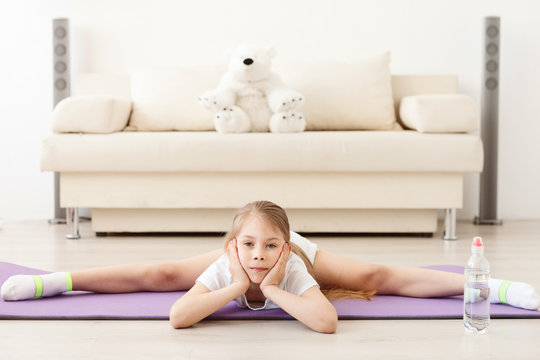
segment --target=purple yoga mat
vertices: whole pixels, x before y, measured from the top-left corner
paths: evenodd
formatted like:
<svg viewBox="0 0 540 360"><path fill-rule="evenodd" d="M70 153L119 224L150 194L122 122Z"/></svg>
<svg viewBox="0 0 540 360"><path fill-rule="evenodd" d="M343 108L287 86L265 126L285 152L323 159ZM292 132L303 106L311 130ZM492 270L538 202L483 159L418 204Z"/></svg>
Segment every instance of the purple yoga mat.
<svg viewBox="0 0 540 360"><path fill-rule="evenodd" d="M73 292L43 299L12 302L0 301L0 319L168 319L170 306L186 292L144 292L125 294L101 294L82 292ZM333 301L340 319L377 319L462 318L462 297L436 298L423 299L395 296L377 296L372 301L352 300L339 300ZM280 309L254 311L240 308L232 302L207 318L212 319L291 319L292 317ZM526 310L500 304L491 304L491 314L492 318L540 318L540 312ZM0 262L0 285L10 276L17 274L42 274L48 272L20 266L15 264ZM438 270L463 273L463 266L431 266L430 268Z"/></svg>

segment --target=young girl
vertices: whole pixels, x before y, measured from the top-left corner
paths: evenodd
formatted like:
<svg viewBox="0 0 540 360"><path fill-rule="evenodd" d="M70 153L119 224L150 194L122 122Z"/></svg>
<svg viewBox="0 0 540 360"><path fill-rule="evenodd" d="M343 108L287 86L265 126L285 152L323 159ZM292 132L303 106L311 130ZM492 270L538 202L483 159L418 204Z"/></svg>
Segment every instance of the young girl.
<svg viewBox="0 0 540 360"><path fill-rule="evenodd" d="M221 308L234 299L239 306L255 310L279 307L315 331L330 333L336 332L337 314L327 297L351 297L369 299L376 293L416 297L443 297L463 294L465 275L433 270L414 268L397 268L358 262L324 250L319 250L315 244L289 230L289 225L285 210L269 201L258 201L245 205L234 217L232 228L226 236L225 251L219 250L176 262L153 265L127 265L37 276L27 275L16 275L9 278L1 288L2 298L9 301L51 296L67 291L77 290L107 293L118 293L144 291L167 291L190 290L173 304L170 313L170 324L176 328L189 327ZM540 304L540 299L532 286L522 283L491 279L489 283L491 303L504 302L514 306L535 310Z"/></svg>

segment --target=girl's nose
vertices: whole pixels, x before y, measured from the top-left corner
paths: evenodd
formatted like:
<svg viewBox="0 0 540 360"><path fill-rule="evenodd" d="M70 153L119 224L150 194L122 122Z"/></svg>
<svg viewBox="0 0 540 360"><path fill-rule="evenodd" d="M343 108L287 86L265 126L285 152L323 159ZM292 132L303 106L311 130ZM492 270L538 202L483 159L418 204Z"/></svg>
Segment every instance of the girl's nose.
<svg viewBox="0 0 540 360"><path fill-rule="evenodd" d="M255 251L252 256L253 260L258 260L262 261L266 258L263 257L265 256L260 253L261 252Z"/></svg>

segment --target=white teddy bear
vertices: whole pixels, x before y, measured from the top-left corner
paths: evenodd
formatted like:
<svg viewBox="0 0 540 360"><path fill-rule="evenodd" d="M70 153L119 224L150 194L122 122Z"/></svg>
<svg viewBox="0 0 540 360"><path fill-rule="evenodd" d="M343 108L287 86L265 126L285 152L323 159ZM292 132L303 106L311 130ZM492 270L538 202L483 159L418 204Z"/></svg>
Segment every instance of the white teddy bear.
<svg viewBox="0 0 540 360"><path fill-rule="evenodd" d="M231 58L228 70L221 79L217 89L202 94L199 98L199 102L202 106L216 114L214 120L216 130L221 133L262 132L301 132L305 129L306 123L302 114L296 110L304 103L304 97L298 92L288 89L279 77L271 71L271 58L275 56L275 50L271 47L261 48L250 46L241 46L236 50Z"/></svg>

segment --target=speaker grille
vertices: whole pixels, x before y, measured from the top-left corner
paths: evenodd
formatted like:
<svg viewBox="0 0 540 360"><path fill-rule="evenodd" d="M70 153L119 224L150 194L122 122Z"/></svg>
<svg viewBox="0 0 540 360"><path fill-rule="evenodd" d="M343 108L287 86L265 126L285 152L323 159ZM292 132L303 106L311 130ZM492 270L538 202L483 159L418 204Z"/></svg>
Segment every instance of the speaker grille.
<svg viewBox="0 0 540 360"><path fill-rule="evenodd" d="M489 60L486 64L486 65L485 69L489 72L491 73L497 71L498 69L498 64L497 62L493 60Z"/></svg>
<svg viewBox="0 0 540 360"><path fill-rule="evenodd" d="M498 47L497 45L493 43L489 43L486 48L487 53L490 55L496 55L498 52Z"/></svg>
<svg viewBox="0 0 540 360"><path fill-rule="evenodd" d="M486 30L486 33L487 37L492 38L497 37L499 34L499 29L497 26L493 25L489 25Z"/></svg>
<svg viewBox="0 0 540 360"><path fill-rule="evenodd" d="M69 23L68 19L53 19L53 106L56 106L57 103L70 95L70 84L69 61Z"/></svg>
<svg viewBox="0 0 540 360"><path fill-rule="evenodd" d="M496 89L498 85L498 81L494 78L488 78L486 81L485 85L488 90L494 90Z"/></svg>
<svg viewBox="0 0 540 360"><path fill-rule="evenodd" d="M66 27L66 24L60 24L54 28L54 32L53 33L54 37L58 39L62 39L66 37L67 33ZM55 21L60 22L66 19L55 19Z"/></svg>
<svg viewBox="0 0 540 360"><path fill-rule="evenodd" d="M67 51L66 46L62 44L55 46L54 51L55 55L60 56L62 56L66 55Z"/></svg>

